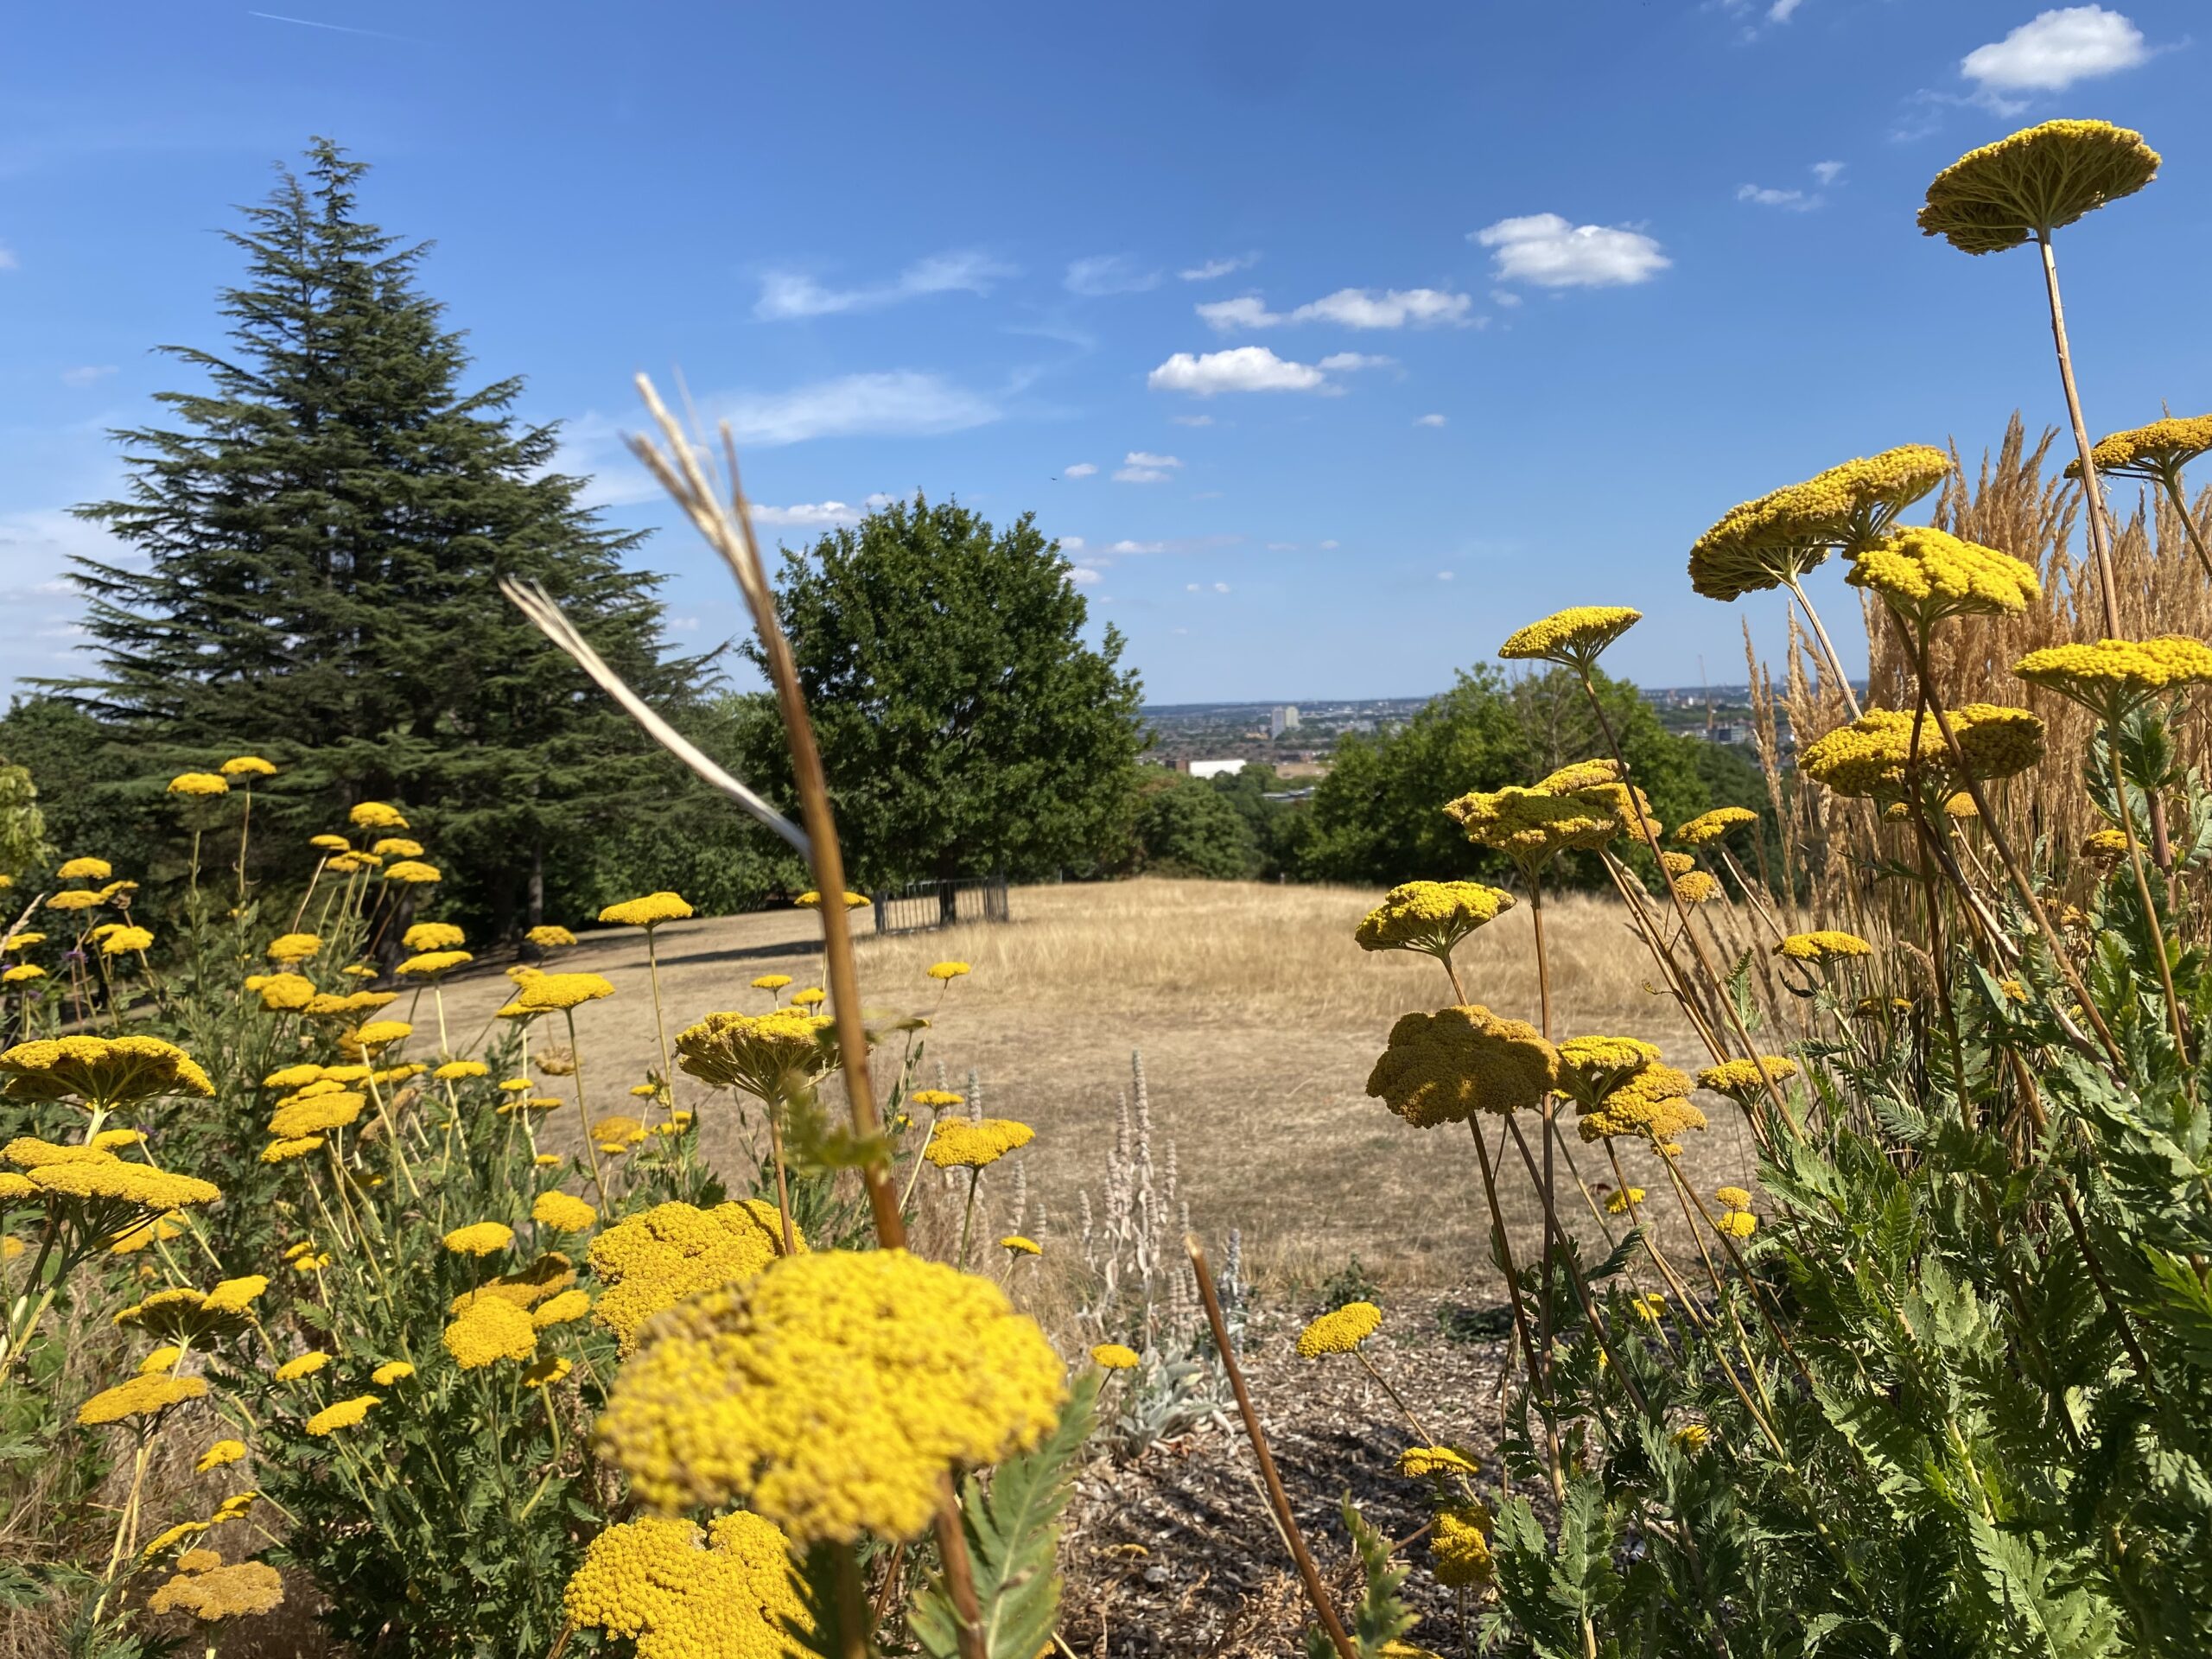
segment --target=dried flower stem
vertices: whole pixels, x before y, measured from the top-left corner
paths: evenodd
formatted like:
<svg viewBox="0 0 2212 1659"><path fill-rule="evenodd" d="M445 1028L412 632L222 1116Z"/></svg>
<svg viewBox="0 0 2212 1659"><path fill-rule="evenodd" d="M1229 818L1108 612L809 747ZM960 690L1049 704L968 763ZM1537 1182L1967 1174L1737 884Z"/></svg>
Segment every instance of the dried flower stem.
<svg viewBox="0 0 2212 1659"><path fill-rule="evenodd" d="M1185 1243L1200 1291L1218 1356L1228 1376L1276 1518L1287 1538L1308 1599L1339 1659L1358 1659L1357 1653L1322 1584L1318 1569L1298 1527L1294 1511L1267 1443L1265 1433L1235 1354L1203 1245L1194 1235L1185 1235Z"/></svg>

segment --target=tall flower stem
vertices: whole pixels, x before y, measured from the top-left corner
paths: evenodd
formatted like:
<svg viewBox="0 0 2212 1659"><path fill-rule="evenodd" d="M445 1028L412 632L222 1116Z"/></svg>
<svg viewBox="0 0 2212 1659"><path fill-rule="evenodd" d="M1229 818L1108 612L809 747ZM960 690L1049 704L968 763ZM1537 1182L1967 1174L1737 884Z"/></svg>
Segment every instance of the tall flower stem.
<svg viewBox="0 0 2212 1659"><path fill-rule="evenodd" d="M2184 1020L2170 962L2161 912L2154 901L2133 820L2127 785L2120 760L2117 723L2107 727L2107 760L2134 884L2144 914L2145 925L2156 961L2186 1095L2194 1105L2196 1092Z"/></svg>
<svg viewBox="0 0 2212 1659"><path fill-rule="evenodd" d="M1809 624L1823 658L1834 679L1853 719L1856 721L1862 712L1851 682L1844 669L1838 653L1809 598L1802 589L1801 579L1795 574L1783 577L1783 584L1796 601Z"/></svg>
<svg viewBox="0 0 2212 1659"><path fill-rule="evenodd" d="M2116 639L2121 637L2116 575L2101 482L2092 461L2092 446L2085 423L2075 378L2051 238L2048 230L2039 230L2037 238L2044 278L2056 359L2080 464L2081 483L2087 507L2088 532L2097 571L2106 636Z"/></svg>
<svg viewBox="0 0 2212 1659"><path fill-rule="evenodd" d="M601 1170L595 1143L588 1114L580 1050L575 1026L573 1008L564 1008L563 1013L567 1026L581 1128L590 1174L599 1198L599 1207L602 1220L610 1218L609 1202Z"/></svg>
<svg viewBox="0 0 2212 1659"><path fill-rule="evenodd" d="M2158 475L2164 490L2179 518L2188 542L2209 579L2212 577L2212 551L2209 551L2183 492L2179 467L2170 465L2158 468Z"/></svg>
<svg viewBox="0 0 2212 1659"><path fill-rule="evenodd" d="M1357 1651L1345 1630L1301 1534L1230 1340L1219 1299L1202 1245L1193 1235L1185 1241L1202 1297L1217 1351L1228 1376L1278 1523L1290 1548L1306 1595L1339 1659L1357 1659Z"/></svg>
<svg viewBox="0 0 2212 1659"><path fill-rule="evenodd" d="M1553 1156L1552 1118L1555 1109L1555 1095L1547 1090L1541 1105L1543 1125L1544 1154L1539 1187L1546 1223L1541 1243L1541 1274L1539 1290L1539 1350L1548 1376L1554 1316L1554 1172ZM1532 921L1539 986L1541 1033L1547 1044L1552 1040L1552 1001L1543 918L1542 883L1533 867L1529 872Z"/></svg>
<svg viewBox="0 0 2212 1659"><path fill-rule="evenodd" d="M654 925L649 925L645 929L649 965L649 982L652 991L661 1061L658 1081L661 1103L671 1121L674 1116L672 1071L664 1022L661 989L658 979Z"/></svg>
<svg viewBox="0 0 2212 1659"><path fill-rule="evenodd" d="M1519 1339L1532 1393L1542 1394L1540 1362L1521 1293L1508 1230L1498 1196L1493 1167L1478 1116L1471 1116L1468 1123L1475 1143L1515 1326ZM1564 1502L1564 1481L1556 1430L1548 1408L1539 1408L1539 1415L1545 1426L1548 1471L1555 1502Z"/></svg>

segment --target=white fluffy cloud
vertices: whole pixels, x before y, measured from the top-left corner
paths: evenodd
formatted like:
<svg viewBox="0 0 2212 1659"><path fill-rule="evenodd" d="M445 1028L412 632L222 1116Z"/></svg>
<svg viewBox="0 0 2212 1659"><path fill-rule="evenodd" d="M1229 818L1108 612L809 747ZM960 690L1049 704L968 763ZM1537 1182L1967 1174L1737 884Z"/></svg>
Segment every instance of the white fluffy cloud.
<svg viewBox="0 0 2212 1659"><path fill-rule="evenodd" d="M1200 414L1175 415L1170 417L1175 423L1193 427L1210 427L1216 423L1211 415Z"/></svg>
<svg viewBox="0 0 2212 1659"><path fill-rule="evenodd" d="M1115 480L1128 483L1154 483L1167 481L1185 464L1179 457L1133 450L1126 454L1123 466L1113 474Z"/></svg>
<svg viewBox="0 0 2212 1659"><path fill-rule="evenodd" d="M1100 468L1095 464L1085 461L1074 464L1063 468L1062 476L1072 479L1083 479L1096 474Z"/></svg>
<svg viewBox="0 0 2212 1659"><path fill-rule="evenodd" d="M1271 312L1259 297L1248 296L1197 306L1198 315L1221 332L1271 327L1311 321L1324 321L1358 329L1395 329L1410 325L1465 324L1472 303L1469 296L1427 288L1381 291L1346 288L1285 313Z"/></svg>
<svg viewBox="0 0 2212 1659"><path fill-rule="evenodd" d="M1090 586L1099 584L1103 579L1102 572L1096 569L1084 565L1075 565L1069 570L1070 579L1077 586Z"/></svg>
<svg viewBox="0 0 2212 1659"><path fill-rule="evenodd" d="M1499 279L1558 288L1636 284L1645 282L1671 264L1656 239L1638 231L1620 226L1575 226L1560 214L1542 213L1504 219L1470 235L1470 239L1493 251L1495 273Z"/></svg>
<svg viewBox="0 0 2212 1659"><path fill-rule="evenodd" d="M1807 211L1819 205L1819 198L1799 189L1766 188L1747 183L1738 187L1737 200L1763 206L1784 208L1793 211Z"/></svg>
<svg viewBox="0 0 2212 1659"><path fill-rule="evenodd" d="M1831 160L1813 163L1811 169L1820 184L1825 186L1833 185L1846 169L1847 164L1843 162Z"/></svg>
<svg viewBox="0 0 2212 1659"><path fill-rule="evenodd" d="M1141 542L1124 538L1113 543L1107 550L1110 554L1135 556L1162 553L1166 550L1166 543L1160 542Z"/></svg>
<svg viewBox="0 0 2212 1659"><path fill-rule="evenodd" d="M1440 428L1447 423L1446 416L1440 413L1429 413L1417 417L1414 423L1421 427Z"/></svg>
<svg viewBox="0 0 2212 1659"><path fill-rule="evenodd" d="M10 247L4 244L0 244L0 271L14 270L19 268L20 263L18 257Z"/></svg>
<svg viewBox="0 0 2212 1659"><path fill-rule="evenodd" d="M779 507L753 503L750 510L756 523L777 526L819 529L857 523L865 512L835 500Z"/></svg>
<svg viewBox="0 0 2212 1659"><path fill-rule="evenodd" d="M1079 258L1070 263L1065 273L1064 285L1070 293L1084 297L1100 297L1120 294L1147 291L1159 284L1160 272L1142 270L1128 255L1107 255Z"/></svg>
<svg viewBox="0 0 2212 1659"><path fill-rule="evenodd" d="M2126 16L2095 4L2045 10L2000 40L1978 48L1961 60L1961 73L1986 92L2057 92L2075 83L2139 66L2151 55L2141 31Z"/></svg>
<svg viewBox="0 0 2212 1659"><path fill-rule="evenodd" d="M933 257L909 266L890 283L844 289L827 288L807 274L772 271L762 277L761 291L753 308L757 318L773 320L810 317L879 308L912 298L952 292L988 295L996 280L1020 275L1018 270L976 251L957 251Z"/></svg>
<svg viewBox="0 0 2212 1659"><path fill-rule="evenodd" d="M1154 390L1181 391L1205 397L1228 392L1315 391L1329 385L1325 373L1319 367L1280 358L1265 346L1249 346L1206 353L1176 353L1149 373L1147 385Z"/></svg>
<svg viewBox="0 0 2212 1659"><path fill-rule="evenodd" d="M863 435L926 435L971 429L999 420L1001 412L990 398L931 373L906 371L847 375L775 393L738 393L709 401L709 420L728 419L739 443L774 447L822 437Z"/></svg>
<svg viewBox="0 0 2212 1659"><path fill-rule="evenodd" d="M1205 261L1195 267L1178 271L1179 279L1187 282L1201 282L1217 279L1256 264L1259 257L1255 252L1239 256Z"/></svg>
<svg viewBox="0 0 2212 1659"><path fill-rule="evenodd" d="M1315 365L1325 372L1347 372L1390 366L1397 360L1388 356L1345 352L1329 354L1320 359Z"/></svg>
<svg viewBox="0 0 2212 1659"><path fill-rule="evenodd" d="M117 372L116 365L73 366L63 371L60 378L64 385L74 388L80 388L92 385Z"/></svg>

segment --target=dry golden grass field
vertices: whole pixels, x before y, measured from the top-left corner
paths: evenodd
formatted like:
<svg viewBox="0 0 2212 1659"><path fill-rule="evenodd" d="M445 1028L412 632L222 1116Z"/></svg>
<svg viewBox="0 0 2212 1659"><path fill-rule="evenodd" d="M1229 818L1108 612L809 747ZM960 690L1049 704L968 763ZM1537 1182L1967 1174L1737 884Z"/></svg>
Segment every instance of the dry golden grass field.
<svg viewBox="0 0 2212 1659"><path fill-rule="evenodd" d="M1351 931L1376 896L1362 889L1150 880L1014 890L1011 922L880 939L862 931L859 969L870 1014L932 1014L920 1086L980 1077L984 1110L1033 1123L1039 1138L1025 1154L1029 1197L1062 1236L1077 1228L1081 1190L1097 1198L1135 1051L1143 1053L1159 1160L1172 1141L1192 1225L1217 1241L1240 1227L1249 1258L1268 1276L1308 1284L1358 1256L1384 1282L1445 1285L1490 1278L1475 1152L1463 1129L1414 1130L1363 1094L1367 1073L1398 1014L1451 1001L1443 971L1426 957L1359 950ZM1648 959L1612 901L1575 897L1548 907L1558 1036L1598 1032L1643 1035L1689 1070L1706 1063L1671 1002L1650 988ZM710 1009L766 1007L750 979L772 971L819 983L816 919L795 911L669 925L658 934L662 989L671 1033ZM658 1060L642 933L611 929L588 934L557 965L607 975L619 995L578 1011L579 1037L594 1116L628 1109L623 1091ZM1535 1020L1537 998L1528 910L1518 907L1460 947L1458 958L1470 995L1502 1013ZM1705 1190L1749 1172L1751 1144L1732 1106L1706 1096L1713 1131L1693 1140L1684 1167ZM511 987L495 969L448 982L448 1022L462 1052ZM702 1131L710 1158L743 1157L727 1107L706 1100ZM1500 1180L1533 1243L1538 1215L1516 1156ZM943 996L924 969L947 957L974 964ZM1576 1143L1568 1138L1591 1184L1611 1180L1601 1150ZM573 1144L574 1113L551 1113L545 1132L556 1144ZM995 1171L989 1214L1004 1220L1007 1179ZM1655 1175L1643 1152L1624 1153L1631 1180ZM1594 1241L1595 1226L1577 1197L1570 1217ZM679 1075L680 1104L705 1092Z"/></svg>

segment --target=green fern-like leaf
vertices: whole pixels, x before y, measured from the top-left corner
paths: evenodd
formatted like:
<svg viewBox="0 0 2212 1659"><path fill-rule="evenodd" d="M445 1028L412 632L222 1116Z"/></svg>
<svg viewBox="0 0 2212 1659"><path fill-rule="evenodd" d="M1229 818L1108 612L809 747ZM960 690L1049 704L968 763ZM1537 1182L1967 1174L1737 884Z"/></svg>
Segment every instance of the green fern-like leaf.
<svg viewBox="0 0 2212 1659"><path fill-rule="evenodd" d="M987 1651L992 1659L1033 1659L1049 1641L1057 1620L1061 1580L1055 1568L1058 1536L1056 1523L1069 1498L1071 1473L1094 1424L1099 1376L1094 1374L1077 1380L1053 1433L1032 1452L999 1465L987 1490L974 1477L963 1483L962 1506ZM910 1618L913 1637L931 1659L952 1659L958 1652L957 1620L941 1580L933 1579L917 1597Z"/></svg>
<svg viewBox="0 0 2212 1659"><path fill-rule="evenodd" d="M1362 1567L1364 1589L1350 1630L1362 1659L1381 1659L1388 1645L1416 1624L1418 1618L1408 1609L1400 1593L1408 1569L1391 1567L1389 1541L1366 1521L1346 1492L1340 1509Z"/></svg>

